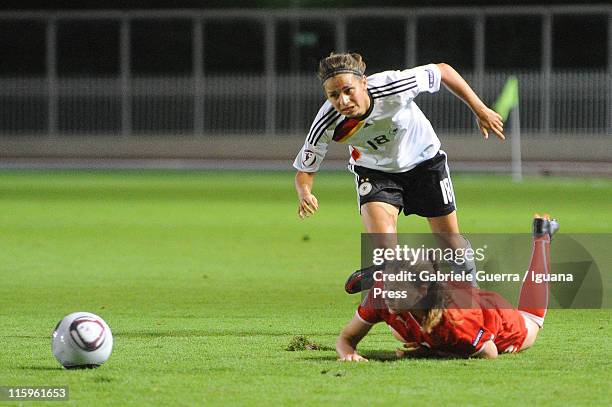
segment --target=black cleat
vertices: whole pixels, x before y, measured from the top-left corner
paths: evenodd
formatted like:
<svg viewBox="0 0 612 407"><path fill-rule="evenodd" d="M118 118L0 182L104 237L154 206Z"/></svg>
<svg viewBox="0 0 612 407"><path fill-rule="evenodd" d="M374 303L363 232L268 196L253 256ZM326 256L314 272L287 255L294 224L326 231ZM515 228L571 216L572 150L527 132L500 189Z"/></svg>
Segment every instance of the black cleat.
<svg viewBox="0 0 612 407"><path fill-rule="evenodd" d="M373 273L384 268L384 266L377 266L373 265L356 271L350 275L345 284L345 291L349 294L355 294L365 290L369 289L374 285Z"/></svg>
<svg viewBox="0 0 612 407"><path fill-rule="evenodd" d="M560 226L558 221L555 219L549 219L548 215L544 215L544 217L540 217L540 216L536 214L533 221L533 233L534 237L540 237L546 234L552 239L553 235L557 232Z"/></svg>

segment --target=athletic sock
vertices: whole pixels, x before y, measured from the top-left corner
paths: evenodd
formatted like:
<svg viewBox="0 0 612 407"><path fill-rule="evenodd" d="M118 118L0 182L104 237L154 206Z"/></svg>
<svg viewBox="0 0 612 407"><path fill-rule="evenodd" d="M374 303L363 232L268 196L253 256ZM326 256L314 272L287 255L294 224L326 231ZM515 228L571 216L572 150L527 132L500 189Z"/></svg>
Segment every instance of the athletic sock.
<svg viewBox="0 0 612 407"><path fill-rule="evenodd" d="M550 238L547 234L543 236L534 237L531 261L528 269L524 277L519 298L519 311L537 323L540 329L543 325L547 310L549 293L547 277L550 272ZM538 283L537 275L541 278Z"/></svg>
<svg viewBox="0 0 612 407"><path fill-rule="evenodd" d="M459 274L470 275L472 276L470 284L473 288L478 286L476 279L476 267L473 256L463 256L459 261L455 260L450 260L449 263L454 274ZM463 236L460 237L464 240L463 250L472 249L471 244L468 239Z"/></svg>
<svg viewBox="0 0 612 407"><path fill-rule="evenodd" d="M476 277L475 272L476 274L476 268L475 264L473 260L467 260L459 262L453 261L448 261L454 274L472 275L470 282L470 286L477 287Z"/></svg>

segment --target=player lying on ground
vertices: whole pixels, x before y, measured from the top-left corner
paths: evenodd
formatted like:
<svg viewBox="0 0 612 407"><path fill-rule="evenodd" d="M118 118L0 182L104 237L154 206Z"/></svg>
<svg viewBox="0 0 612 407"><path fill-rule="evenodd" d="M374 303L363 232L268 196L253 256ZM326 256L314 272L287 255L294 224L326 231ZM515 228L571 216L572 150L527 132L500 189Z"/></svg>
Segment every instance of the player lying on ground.
<svg viewBox="0 0 612 407"><path fill-rule="evenodd" d="M404 348L396 351L398 357L409 355L420 356L436 355L441 356L495 358L501 353L519 352L532 346L543 324L548 304L548 283L537 283L528 276L521 287L518 310L514 308L498 294L463 285L459 287L437 282L403 282L377 281L369 291L353 318L342 331L337 339L336 348L340 361L364 361L368 360L357 353L357 345L374 324L385 321L395 337L404 343ZM528 272L532 271L538 274L550 273L549 251L551 238L558 228L558 223L547 216L536 215L533 222L533 250ZM402 299L383 299L381 295L376 296L374 292L376 288L392 291L402 290L407 296ZM413 266L418 275L423 269L435 274L437 265L430 261L424 261Z"/></svg>

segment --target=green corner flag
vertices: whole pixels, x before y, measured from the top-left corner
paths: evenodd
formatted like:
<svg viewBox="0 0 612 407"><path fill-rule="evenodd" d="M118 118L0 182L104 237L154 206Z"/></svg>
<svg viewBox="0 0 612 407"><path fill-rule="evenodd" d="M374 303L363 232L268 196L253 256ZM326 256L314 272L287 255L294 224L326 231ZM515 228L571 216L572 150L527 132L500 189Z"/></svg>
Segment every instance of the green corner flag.
<svg viewBox="0 0 612 407"><path fill-rule="evenodd" d="M518 105L519 99L519 89L518 80L515 76L511 76L506 82L494 106L494 110L501 115L505 122L512 108Z"/></svg>

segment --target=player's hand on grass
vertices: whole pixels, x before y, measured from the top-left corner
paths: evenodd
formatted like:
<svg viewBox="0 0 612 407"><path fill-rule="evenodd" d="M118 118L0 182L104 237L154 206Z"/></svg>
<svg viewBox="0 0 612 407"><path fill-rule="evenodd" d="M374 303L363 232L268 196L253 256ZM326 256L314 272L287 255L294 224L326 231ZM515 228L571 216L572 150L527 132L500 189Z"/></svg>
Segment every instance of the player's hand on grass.
<svg viewBox="0 0 612 407"><path fill-rule="evenodd" d="M477 121L479 128L485 139L488 139L489 131L491 131L499 138L503 140L505 139L503 132L503 121L501 116L496 112L486 106L476 112L477 117Z"/></svg>
<svg viewBox="0 0 612 407"><path fill-rule="evenodd" d="M409 343L405 343L402 348L396 348L395 353L397 358L402 358L411 356L415 356L422 348L420 345L415 342L411 342Z"/></svg>
<svg viewBox="0 0 612 407"><path fill-rule="evenodd" d="M338 359L340 361L352 361L361 362L363 361L368 362L368 359L363 357L355 352L356 353L350 353L343 356Z"/></svg>
<svg viewBox="0 0 612 407"><path fill-rule="evenodd" d="M411 342L409 343L405 343L402 348L396 348L395 353L397 358L412 357L424 357L429 356L433 353L426 347L422 346L415 342Z"/></svg>
<svg viewBox="0 0 612 407"><path fill-rule="evenodd" d="M315 196L311 194L307 194L300 198L300 203L298 211L298 214L301 219L303 219L314 214L318 209L318 201Z"/></svg>

